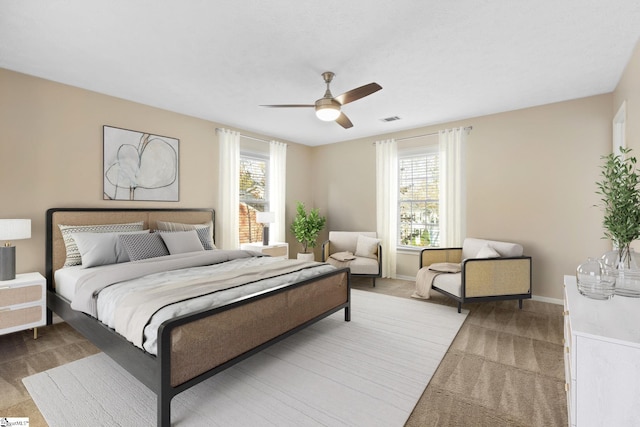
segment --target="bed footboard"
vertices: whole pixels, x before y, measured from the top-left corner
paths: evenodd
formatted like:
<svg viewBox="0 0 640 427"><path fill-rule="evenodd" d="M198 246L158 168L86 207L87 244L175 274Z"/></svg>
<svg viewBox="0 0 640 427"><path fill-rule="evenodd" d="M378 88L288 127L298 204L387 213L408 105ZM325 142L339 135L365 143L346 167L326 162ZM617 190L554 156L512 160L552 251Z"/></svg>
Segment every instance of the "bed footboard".
<svg viewBox="0 0 640 427"><path fill-rule="evenodd" d="M168 321L160 327L158 338L159 360L161 368L161 383L157 391L158 401L158 426L169 427L171 418L171 399L179 393L308 326L340 310L345 309L345 321L350 321L350 273L348 269L342 269L274 291L244 299L220 308Z"/></svg>

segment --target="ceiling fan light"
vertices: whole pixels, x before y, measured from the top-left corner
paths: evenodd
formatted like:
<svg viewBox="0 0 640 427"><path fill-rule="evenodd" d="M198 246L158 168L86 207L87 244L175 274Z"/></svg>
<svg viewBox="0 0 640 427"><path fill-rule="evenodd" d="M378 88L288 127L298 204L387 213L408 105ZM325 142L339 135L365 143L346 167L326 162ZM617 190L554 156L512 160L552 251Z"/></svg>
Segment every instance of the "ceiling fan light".
<svg viewBox="0 0 640 427"><path fill-rule="evenodd" d="M336 105L328 104L329 105L324 105L316 107L316 115L320 120L327 121L335 121L340 115L340 107Z"/></svg>

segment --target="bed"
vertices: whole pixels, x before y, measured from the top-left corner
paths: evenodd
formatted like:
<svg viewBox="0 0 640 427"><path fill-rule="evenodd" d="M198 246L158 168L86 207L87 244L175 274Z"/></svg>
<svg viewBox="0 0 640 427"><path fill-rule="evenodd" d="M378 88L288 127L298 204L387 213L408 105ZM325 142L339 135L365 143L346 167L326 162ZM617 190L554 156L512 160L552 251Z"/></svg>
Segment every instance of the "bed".
<svg viewBox="0 0 640 427"><path fill-rule="evenodd" d="M157 426L171 426L171 401L174 396L276 342L342 309L346 321L350 320L350 269L337 269L322 263L302 266L295 260L276 260L246 251L228 251L214 250L198 252L194 257L211 258L230 257L228 262L207 262L214 265L197 266L191 264L191 254L174 253L151 260L143 259L96 266L65 266L71 257L63 233L80 226L142 224L142 231L127 231L122 234L143 234L167 224L176 224L186 227L177 231L196 229L203 247L215 238L213 209L133 209L55 208L47 210L46 270L48 293L48 321L54 312L92 342L157 395ZM188 277L192 282L201 283L201 279L191 279L191 273L211 278L223 290L206 292L204 297L191 296L184 301L172 302L159 310L153 307L138 307L127 314L133 318L146 310L152 312L154 317L134 332L133 339L113 325L102 323L93 316L103 316L100 310L113 304L101 296L105 291L95 292L94 305L79 303L80 295L70 295L69 275L80 277L79 282L93 284L96 277L103 278L102 269L116 276L104 282L114 281L104 289L124 289L130 282L157 293L154 280L166 281L178 276ZM231 268L246 268L237 275L267 275L264 280L255 278L246 285L231 284L230 274L209 268ZM151 269L152 274L137 279L137 268ZM165 258L172 266L170 271L156 271ZM143 291L120 291L129 297ZM151 238L129 236L125 241ZM217 302L204 301L203 298L220 298ZM127 328L136 322L120 321ZM115 316L116 320L124 318L119 311ZM90 312L89 306L96 307L97 313ZM176 311L169 316L163 310ZM194 232L181 233L191 236ZM152 347L145 347L154 340Z"/></svg>

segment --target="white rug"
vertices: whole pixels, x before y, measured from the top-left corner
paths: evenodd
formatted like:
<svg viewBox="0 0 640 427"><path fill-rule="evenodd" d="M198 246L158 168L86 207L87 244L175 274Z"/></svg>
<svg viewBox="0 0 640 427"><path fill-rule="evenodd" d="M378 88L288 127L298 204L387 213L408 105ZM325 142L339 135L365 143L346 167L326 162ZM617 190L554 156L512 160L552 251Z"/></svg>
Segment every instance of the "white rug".
<svg viewBox="0 0 640 427"><path fill-rule="evenodd" d="M466 312L458 314L456 308L407 299L352 290L352 322L344 322L344 311L339 312L288 338L176 396L172 402L172 426L403 426L466 317ZM105 355L101 353L25 378L23 382L50 426L154 426L156 421L156 396Z"/></svg>

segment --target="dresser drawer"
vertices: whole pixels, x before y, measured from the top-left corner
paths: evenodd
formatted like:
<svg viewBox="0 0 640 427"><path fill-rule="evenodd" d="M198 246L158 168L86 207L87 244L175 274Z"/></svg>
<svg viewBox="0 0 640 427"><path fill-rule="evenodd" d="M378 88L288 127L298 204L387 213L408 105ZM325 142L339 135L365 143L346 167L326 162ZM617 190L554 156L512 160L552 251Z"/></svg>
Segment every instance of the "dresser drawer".
<svg viewBox="0 0 640 427"><path fill-rule="evenodd" d="M252 243L244 243L239 247L243 250L247 250L261 253L273 257L277 257L285 259L288 259L288 243L283 243L273 242L266 246L259 242Z"/></svg>
<svg viewBox="0 0 640 427"><path fill-rule="evenodd" d="M31 306L13 309L7 308L0 309L0 329L4 332L10 332L16 330L22 330L31 327L44 325L45 321L45 312L43 309L42 305L34 305L36 306Z"/></svg>
<svg viewBox="0 0 640 427"><path fill-rule="evenodd" d="M9 285L3 286L0 281L0 308L33 302L37 302L43 299L43 284L35 284L23 286L17 286L13 287Z"/></svg>
<svg viewBox="0 0 640 427"><path fill-rule="evenodd" d="M31 328L34 328L34 339L37 334L35 328L46 324L46 281L43 276L38 273L26 273L24 274L17 274L15 279L4 281L0 281L0 334L5 334L19 331Z"/></svg>
<svg viewBox="0 0 640 427"><path fill-rule="evenodd" d="M288 252L288 248L285 246L279 246L275 247L271 247L265 248L261 252L265 254L274 257L283 257L287 256Z"/></svg>

